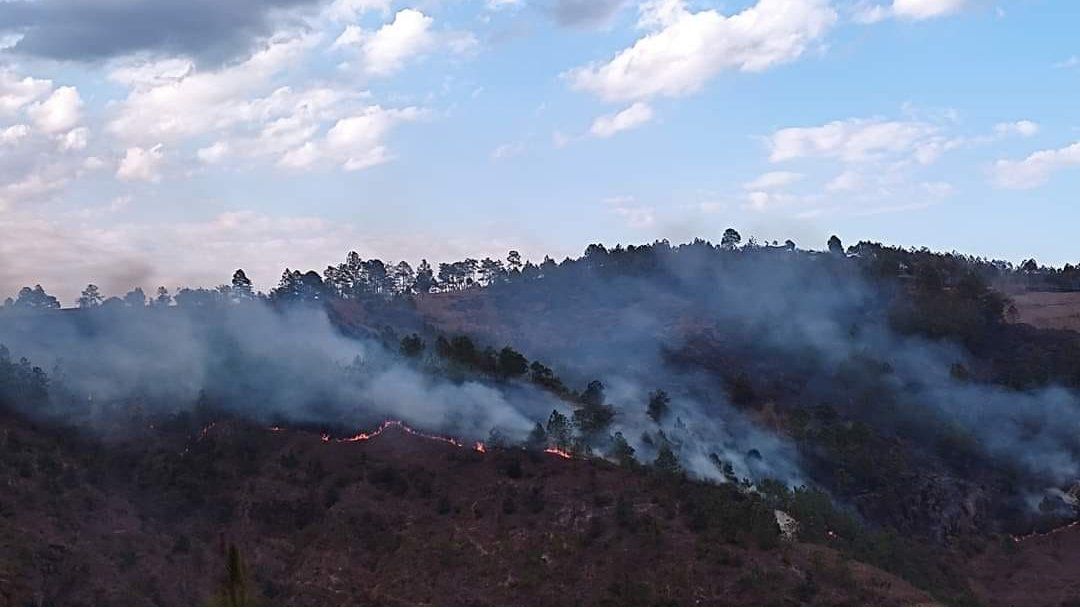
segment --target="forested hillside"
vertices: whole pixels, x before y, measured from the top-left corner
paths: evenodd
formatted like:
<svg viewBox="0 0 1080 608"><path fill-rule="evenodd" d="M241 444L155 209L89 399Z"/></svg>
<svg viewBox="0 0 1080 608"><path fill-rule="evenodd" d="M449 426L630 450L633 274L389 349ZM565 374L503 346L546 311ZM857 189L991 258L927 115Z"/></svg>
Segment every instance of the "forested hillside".
<svg viewBox="0 0 1080 608"><path fill-rule="evenodd" d="M571 603L700 601L795 602L915 602L914 587L938 601L967 601L984 592L964 565L974 555L989 559L1016 543L1010 537L1073 522L1080 461L1080 334L1021 324L1007 291L1066 286L1074 268L1056 270L861 242L845 249L835 236L824 251L801 250L794 245L746 243L731 229L719 241L588 248L580 258L534 264L511 251L507 259L417 265L364 260L354 253L323 272L288 270L269 294L257 293L241 269L228 285L107 297L88 285L75 309L65 309L40 286L24 289L0 310L0 400L4 409L4 474L21 498L3 502L5 540L20 548L17 582L0 588L11 601L38 601L30 593L62 572L86 581L83 553L110 541L104 530L52 543L87 524L69 509L79 501L100 506L110 519L135 517L140 536L124 536L132 562L119 569L148 582L143 596L103 588L101 600L191 601L216 589L222 572L194 566L187 552L220 556L231 580L255 581L264 600L303 603L316 579L355 580L356 567L376 578L320 601L424 602L383 577L409 577L409 559L456 564L454 584L479 581L487 596L454 596L467 603L520 602L526 590L555 603L563 588L535 573L560 568L604 580L601 594L568 598ZM644 542L653 561L689 563L640 582L578 572L568 565L630 548ZM297 547L339 532L365 545L362 556L331 542L353 575L318 569L282 582L282 560L323 560ZM368 448L359 446L387 419L419 434L384 432ZM734 586L701 587L705 569L717 567ZM544 536L520 536L527 517L541 518ZM17 533L31 522L47 522L55 532ZM184 589L163 582L173 568L184 573ZM875 568L891 573L889 587L874 587ZM161 527L181 519L184 540ZM249 565L241 577L230 543ZM67 557L40 558L45 543ZM780 529L792 517L797 531ZM77 601L57 594L45 601Z"/></svg>

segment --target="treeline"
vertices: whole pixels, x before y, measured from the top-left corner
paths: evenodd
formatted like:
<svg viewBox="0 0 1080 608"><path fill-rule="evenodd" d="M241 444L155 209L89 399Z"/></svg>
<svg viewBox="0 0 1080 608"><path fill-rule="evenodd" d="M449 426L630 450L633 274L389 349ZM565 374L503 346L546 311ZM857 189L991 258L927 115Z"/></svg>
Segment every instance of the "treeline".
<svg viewBox="0 0 1080 608"><path fill-rule="evenodd" d="M423 259L415 268L406 261L395 263L363 258L355 251L349 252L343 262L328 266L322 273L285 268L277 285L267 293L257 292L243 270L237 270L230 282L211 289L179 287L173 295L164 285L147 295L139 286L121 296L105 296L96 285L90 283L75 302L78 307L204 306L253 299L289 302L314 302L335 298L346 300L390 299L432 293L444 293L542 279L554 273L579 268L613 267L617 269L644 271L687 249L712 251L717 257L792 254L810 258L825 256L855 258L869 274L939 284L944 287L957 286L968 277L1012 289L1080 291L1080 266L1066 264L1060 268L1039 265L1033 258L1018 264L952 252L942 253L923 248L899 248L863 241L844 249L840 239L831 236L824 251L798 250L793 240L760 242L751 237L744 243L739 232L728 228L717 245L702 239L673 247L666 239L645 245L617 245L610 249L601 244L588 245L583 256L557 262L547 255L541 263L524 260L518 251L509 251L505 260L482 258L432 264ZM61 308L60 302L38 285L22 288L15 297L6 298L3 307L20 310L45 310Z"/></svg>
<svg viewBox="0 0 1080 608"><path fill-rule="evenodd" d="M501 382L516 380L532 384L565 402L573 409L570 417L554 409L546 421L538 421L526 441L526 446L535 449L554 448L569 454L588 456L599 450L613 460L625 465L638 465L634 450L620 431L611 432L619 409L607 400L604 384L599 380L592 380L580 391L571 390L552 369L540 361L531 361L508 345L498 350L491 347L478 347L470 337L462 335L450 337L439 335L435 338L433 349L429 349L423 337L414 333L400 339L398 350L400 355L415 362L424 362L425 355L435 358L443 367L440 371L462 379L464 374L474 374ZM654 465L663 472L674 474L682 472L670 442L659 425L669 417L671 399L663 389L657 389L650 394L648 403L638 404L657 425L655 434L645 433L645 442L656 447L658 455ZM495 428L488 440L495 445L505 442ZM731 467L717 458L716 462L720 470L731 472Z"/></svg>

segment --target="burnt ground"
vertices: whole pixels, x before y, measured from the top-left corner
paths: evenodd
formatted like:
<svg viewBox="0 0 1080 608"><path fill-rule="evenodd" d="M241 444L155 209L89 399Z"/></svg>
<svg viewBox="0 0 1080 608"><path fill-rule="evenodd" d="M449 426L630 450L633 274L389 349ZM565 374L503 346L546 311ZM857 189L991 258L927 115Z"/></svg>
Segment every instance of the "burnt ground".
<svg viewBox="0 0 1080 608"><path fill-rule="evenodd" d="M517 448L489 448L485 453L405 434L396 428L362 443L324 442L316 431L272 431L237 421L220 421L202 433L164 424L103 444L0 413L0 604L201 604L221 601L226 590L250 603L311 605L336 604L927 604L935 600L898 578L822 546L754 538L741 522L753 502L741 493L596 461L572 460ZM241 565L234 586L227 585L226 554L234 546Z"/></svg>

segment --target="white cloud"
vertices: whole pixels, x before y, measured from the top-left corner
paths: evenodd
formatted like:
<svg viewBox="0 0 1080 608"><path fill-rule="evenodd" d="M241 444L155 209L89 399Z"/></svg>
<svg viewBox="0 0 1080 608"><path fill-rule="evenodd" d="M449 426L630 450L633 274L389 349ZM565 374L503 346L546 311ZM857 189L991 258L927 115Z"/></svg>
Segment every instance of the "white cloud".
<svg viewBox="0 0 1080 608"><path fill-rule="evenodd" d="M994 127L995 134L999 136L1018 135L1024 137L1029 137L1038 133L1040 126L1036 123L1029 120L1019 120L1021 121L997 123Z"/></svg>
<svg viewBox="0 0 1080 608"><path fill-rule="evenodd" d="M763 0L737 14L725 16L714 10L690 11L683 0L661 0L643 5L641 25L651 31L606 63L589 65L571 70L564 75L574 88L589 92L609 101L639 100L657 96L681 96L699 91L709 80L723 70L760 71L798 58L827 32L836 21L836 13L826 0Z"/></svg>
<svg viewBox="0 0 1080 608"><path fill-rule="evenodd" d="M743 184L744 189L749 190L776 190L787 186L799 181L804 177L803 174L789 171L774 171L765 173L750 181Z"/></svg>
<svg viewBox="0 0 1080 608"><path fill-rule="evenodd" d="M328 7L326 13L332 19L338 21L352 21L365 13L373 11L378 11L384 13L389 12L391 6L392 0L334 0Z"/></svg>
<svg viewBox="0 0 1080 608"><path fill-rule="evenodd" d="M52 81L45 79L38 79L27 76L21 78L13 72L5 69L0 71L0 114L9 115L13 114L28 104L45 95L52 90Z"/></svg>
<svg viewBox="0 0 1080 608"><path fill-rule="evenodd" d="M326 133L322 139L309 141L284 155L278 163L283 166L295 169L307 169L326 162L336 164L348 171L365 169L393 159L384 142L385 138L393 128L402 123L420 119L426 114L422 109L414 107L386 109L374 104L355 114L338 120Z"/></svg>
<svg viewBox="0 0 1080 608"><path fill-rule="evenodd" d="M47 133L57 133L67 131L77 126L81 118L81 110L83 103L76 88L68 85L55 89L47 99L41 102L36 102L28 108L27 113L37 128Z"/></svg>
<svg viewBox="0 0 1080 608"><path fill-rule="evenodd" d="M434 19L416 9L408 8L396 12L393 21L372 32L364 30L359 25L350 25L341 33L333 44L334 48L353 48L359 52L362 69L370 75L387 76L400 71L411 60L444 47L455 55L471 52L478 44L474 36L461 32L437 32L433 30Z"/></svg>
<svg viewBox="0 0 1080 608"><path fill-rule="evenodd" d="M161 143L148 149L137 147L131 147L127 149L117 169L116 177L124 181L147 181L156 182L160 180L160 168L164 160L164 148Z"/></svg>
<svg viewBox="0 0 1080 608"><path fill-rule="evenodd" d="M827 192L853 192L863 187L865 180L863 176L857 172L847 169L826 183L825 188Z"/></svg>
<svg viewBox="0 0 1080 608"><path fill-rule="evenodd" d="M89 129L85 127L77 127L58 137L58 146L61 151L76 151L85 149L88 143Z"/></svg>
<svg viewBox="0 0 1080 608"><path fill-rule="evenodd" d="M636 204L634 196L624 195L618 195L603 199L603 203L614 213L621 218L626 225L632 228L647 228L655 224L655 213L653 208Z"/></svg>
<svg viewBox="0 0 1080 608"><path fill-rule="evenodd" d="M197 150L196 154L199 160L207 164L216 164L225 159L231 150L230 142L224 141L217 141L211 145Z"/></svg>
<svg viewBox="0 0 1080 608"><path fill-rule="evenodd" d="M817 127L799 127L780 129L769 138L770 161L777 162L803 158L835 158L847 162L859 162L876 160L887 157L907 157L921 164L930 164L944 151L959 145L959 140L950 140L939 135L939 129L934 125L917 121L887 121L879 119L848 119L831 122Z"/></svg>
<svg viewBox="0 0 1080 608"><path fill-rule="evenodd" d="M133 87L128 97L117 105L114 116L108 125L108 131L126 142L142 145L161 142L172 142L188 137L230 128L241 122L259 119L260 106L252 100L269 85L270 78L292 64L313 43L310 38L298 36L279 36L272 39L262 48L245 61L216 70L202 71L186 68L174 61L151 62L136 66L127 66L112 72L109 77Z"/></svg>
<svg viewBox="0 0 1080 608"><path fill-rule="evenodd" d="M524 0L486 0L485 6L489 10L495 11L510 8L516 8L524 5Z"/></svg>
<svg viewBox="0 0 1080 608"><path fill-rule="evenodd" d="M0 144L5 145L13 145L25 139L30 133L30 128L24 124L18 124L0 130Z"/></svg>
<svg viewBox="0 0 1080 608"><path fill-rule="evenodd" d="M643 102L636 102L630 106L616 113L602 116L595 119L590 128L590 134L596 137L608 138L622 131L633 129L652 120L653 116L653 110L649 105Z"/></svg>
<svg viewBox="0 0 1080 608"><path fill-rule="evenodd" d="M1080 165L1080 141L1062 148L1042 150L1033 153L1020 161L1004 160L999 160L992 166L992 179L997 186L1010 189L1029 189L1045 184L1053 173L1066 168Z"/></svg>
<svg viewBox="0 0 1080 608"><path fill-rule="evenodd" d="M891 17L895 18L915 21L941 17L957 13L965 7L967 0L893 0L892 4L872 4L864 1L855 5L854 18L856 22L867 24L876 23Z"/></svg>
<svg viewBox="0 0 1080 608"><path fill-rule="evenodd" d="M968 0L893 0L892 11L898 17L916 20L921 20L943 16L955 13L963 8Z"/></svg>
<svg viewBox="0 0 1080 608"><path fill-rule="evenodd" d="M503 160L515 157L521 155L525 150L525 145L521 142L513 142L499 145L492 151L491 156L492 160Z"/></svg>

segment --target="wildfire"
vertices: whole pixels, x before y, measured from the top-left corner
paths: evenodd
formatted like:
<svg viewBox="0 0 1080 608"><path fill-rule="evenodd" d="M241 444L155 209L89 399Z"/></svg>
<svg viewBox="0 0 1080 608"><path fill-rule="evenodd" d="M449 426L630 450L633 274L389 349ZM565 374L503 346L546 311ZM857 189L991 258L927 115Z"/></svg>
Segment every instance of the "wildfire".
<svg viewBox="0 0 1080 608"><path fill-rule="evenodd" d="M419 437L442 442L458 447L462 447L462 443L456 439L450 437L426 433L413 428L398 420L386 420L381 425L371 432L360 432L353 436L337 440L340 442L355 442L366 441L378 436L388 429L392 427L398 428L408 434ZM324 434L326 438L325 441L329 441L329 436ZM479 448L478 451L484 451Z"/></svg>
<svg viewBox="0 0 1080 608"><path fill-rule="evenodd" d="M555 455L565 459L571 459L574 457L569 452L555 447L549 447L544 450L545 454L546 453Z"/></svg>
<svg viewBox="0 0 1080 608"><path fill-rule="evenodd" d="M1046 532L1033 532L1023 535L1014 535L1011 537L1013 541L1018 543L1027 540L1034 538L1039 538L1049 536L1068 529L1080 526L1080 521L1074 521L1070 523Z"/></svg>
<svg viewBox="0 0 1080 608"><path fill-rule="evenodd" d="M484 444L484 443L477 441L474 446L475 451L482 453L486 453L486 448Z"/></svg>
<svg viewBox="0 0 1080 608"><path fill-rule="evenodd" d="M211 422L201 429L197 440L203 440L216 425L216 422Z"/></svg>

